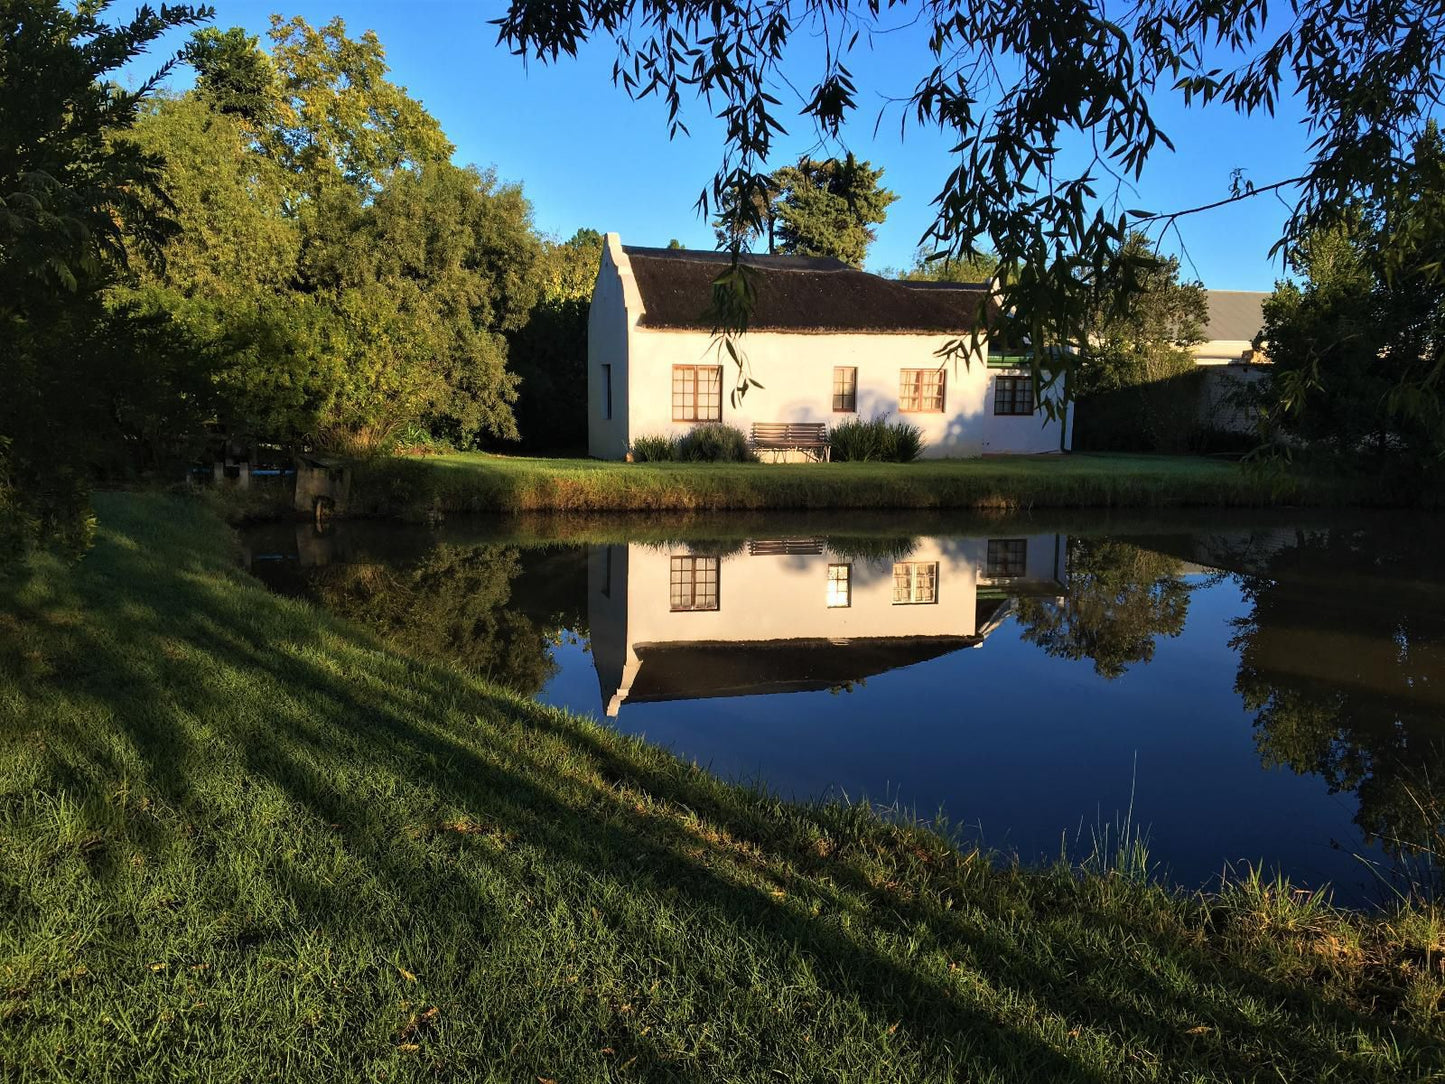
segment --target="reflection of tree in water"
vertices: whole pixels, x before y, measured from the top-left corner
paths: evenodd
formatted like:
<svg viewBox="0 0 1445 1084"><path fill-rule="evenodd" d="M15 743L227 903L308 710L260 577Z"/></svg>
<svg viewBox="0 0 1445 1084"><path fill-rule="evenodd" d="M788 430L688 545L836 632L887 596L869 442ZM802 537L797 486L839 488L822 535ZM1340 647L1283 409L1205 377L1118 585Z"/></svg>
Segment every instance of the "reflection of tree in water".
<svg viewBox="0 0 1445 1084"><path fill-rule="evenodd" d="M1260 574L1241 576L1240 583L1253 612L1236 622L1234 645L1241 652L1236 687L1255 718L1257 748L1266 764L1322 775L1333 792L1353 792L1358 800L1357 825L1398 857L1440 856L1445 810L1445 593L1437 586L1440 570L1416 532L1350 531L1299 533L1295 545L1273 554Z"/></svg>
<svg viewBox="0 0 1445 1084"><path fill-rule="evenodd" d="M515 547L486 546L472 547L440 544L419 560L403 566L374 563L335 564L318 570L310 582L311 591L325 608L372 628L405 650L452 661L526 695L538 693L557 670L549 651L566 628L582 628L581 608L585 603L585 565L580 587L566 573L569 561L548 560L548 551L524 554ZM547 565L535 577L555 585L549 595L527 606L514 599L514 583L536 563ZM575 600L564 588L574 586Z"/></svg>
<svg viewBox="0 0 1445 1084"><path fill-rule="evenodd" d="M1098 674L1109 679L1119 678L1131 664L1152 660L1158 636L1176 637L1183 631L1189 603L1189 588L1181 578L1181 561L1126 542L1094 538L1072 538L1068 544L1068 589L1064 599L1020 598L1015 606L1024 639L1041 647L1050 656L1075 660L1089 658Z"/></svg>

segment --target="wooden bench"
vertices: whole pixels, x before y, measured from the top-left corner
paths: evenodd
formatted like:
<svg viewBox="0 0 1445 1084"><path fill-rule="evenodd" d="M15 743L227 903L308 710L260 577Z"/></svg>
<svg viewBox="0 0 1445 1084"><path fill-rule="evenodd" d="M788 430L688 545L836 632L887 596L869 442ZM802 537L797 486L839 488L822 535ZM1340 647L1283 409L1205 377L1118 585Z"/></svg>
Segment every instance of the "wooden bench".
<svg viewBox="0 0 1445 1084"><path fill-rule="evenodd" d="M814 461L830 460L831 454L826 425L822 423L797 422L793 423L753 423L751 429L751 442L756 452L772 452L773 462L777 461L778 453L795 450L802 452Z"/></svg>

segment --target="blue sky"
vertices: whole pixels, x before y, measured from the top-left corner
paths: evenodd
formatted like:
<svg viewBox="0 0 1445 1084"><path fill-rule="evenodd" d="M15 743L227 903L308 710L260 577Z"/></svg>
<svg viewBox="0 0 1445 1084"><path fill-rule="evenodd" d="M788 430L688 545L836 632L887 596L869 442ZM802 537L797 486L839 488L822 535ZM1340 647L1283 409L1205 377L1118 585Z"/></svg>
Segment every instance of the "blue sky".
<svg viewBox="0 0 1445 1084"><path fill-rule="evenodd" d="M335 0L278 5L244 0L217 0L215 25L264 34L271 11L302 16L316 26L340 14L352 35L374 28L385 47L393 78L427 106L457 147L457 161L494 167L503 179L522 182L541 230L566 238L581 225L620 233L628 243L663 244L675 236L691 247L712 247L712 234L693 207L719 161L720 128L700 102L684 103L691 137L668 141L663 106L657 101L634 102L610 82L613 46L603 41L553 65L523 62L495 44L495 30L487 24L504 10L499 2ZM936 133L912 126L900 137L898 108L886 100L906 95L928 58L918 28L904 28L860 44L852 66L861 106L838 146L820 148L825 155L849 150L886 169L884 183L899 195L868 258L869 269L906 265L932 216L931 202L951 166L946 141ZM1276 117L1239 118L1218 108L1187 110L1173 100L1158 103L1157 114L1177 151L1158 151L1126 204L1158 211L1197 206L1226 196L1232 168L1243 167L1258 185L1298 174L1304 162L1307 136L1291 103ZM1287 214L1279 200L1266 196L1181 221L1185 274L1218 289L1269 289L1282 272L1267 256ZM811 129L798 118L774 155L779 166L818 146ZM798 86L806 87L816 43L803 38L804 62L796 69ZM1180 241L1171 235L1163 247L1180 253ZM189 77L181 72L173 82L182 87Z"/></svg>

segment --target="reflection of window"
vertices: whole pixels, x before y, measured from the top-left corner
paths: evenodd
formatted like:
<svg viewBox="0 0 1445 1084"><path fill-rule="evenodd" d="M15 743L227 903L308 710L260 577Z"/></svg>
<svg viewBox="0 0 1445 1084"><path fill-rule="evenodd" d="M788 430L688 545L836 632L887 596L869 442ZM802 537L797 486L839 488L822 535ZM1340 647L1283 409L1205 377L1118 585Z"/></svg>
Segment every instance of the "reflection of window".
<svg viewBox="0 0 1445 1084"><path fill-rule="evenodd" d="M898 562L893 565L893 604L914 604L935 603L937 598L938 562Z"/></svg>
<svg viewBox="0 0 1445 1084"><path fill-rule="evenodd" d="M1027 539L990 539L987 545L986 576L990 578L1020 577L1026 574L1027 552Z"/></svg>
<svg viewBox="0 0 1445 1084"><path fill-rule="evenodd" d="M1027 376L1013 377L1000 376L996 378L994 413L998 415L1032 415L1035 409L1032 378Z"/></svg>
<svg viewBox="0 0 1445 1084"><path fill-rule="evenodd" d="M904 369L900 371L899 412L925 412L940 413L944 410L945 374L941 368L928 369Z"/></svg>
<svg viewBox="0 0 1445 1084"><path fill-rule="evenodd" d="M672 391L672 421L721 421L722 366L674 365Z"/></svg>
<svg viewBox="0 0 1445 1084"><path fill-rule="evenodd" d="M832 608L845 608L851 606L851 564L829 564L828 569L827 592L827 607Z"/></svg>
<svg viewBox="0 0 1445 1084"><path fill-rule="evenodd" d="M857 376L857 367L835 367L833 371L833 412L856 412L857 408L856 380Z"/></svg>
<svg viewBox="0 0 1445 1084"><path fill-rule="evenodd" d="M709 611L718 610L719 558L715 556L672 556L670 567L670 602L672 611Z"/></svg>

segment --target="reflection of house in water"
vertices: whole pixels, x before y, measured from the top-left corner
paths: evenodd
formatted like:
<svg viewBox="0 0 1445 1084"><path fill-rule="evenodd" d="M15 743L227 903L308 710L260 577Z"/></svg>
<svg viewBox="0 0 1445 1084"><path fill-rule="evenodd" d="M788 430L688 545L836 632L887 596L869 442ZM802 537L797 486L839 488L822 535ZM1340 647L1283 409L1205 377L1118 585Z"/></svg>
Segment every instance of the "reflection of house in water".
<svg viewBox="0 0 1445 1084"><path fill-rule="evenodd" d="M596 545L589 550L588 607L592 651L607 716L617 716L621 704L829 689L979 644L1007 615L1012 597L1062 594L1064 538L1052 534L995 538L920 538L907 551L885 556L853 556L821 539L756 540L726 552L705 545Z"/></svg>

